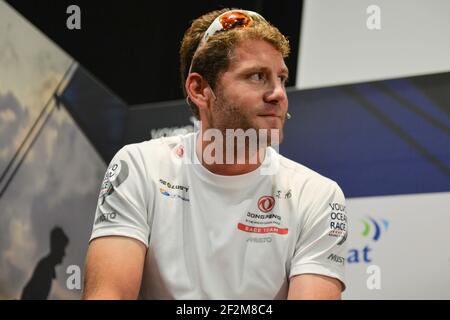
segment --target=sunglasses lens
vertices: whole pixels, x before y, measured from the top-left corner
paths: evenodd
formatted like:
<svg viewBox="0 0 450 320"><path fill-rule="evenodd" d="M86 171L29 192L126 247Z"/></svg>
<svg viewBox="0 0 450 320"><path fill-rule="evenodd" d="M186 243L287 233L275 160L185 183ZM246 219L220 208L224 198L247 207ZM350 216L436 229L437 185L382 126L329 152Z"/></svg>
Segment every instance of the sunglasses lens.
<svg viewBox="0 0 450 320"><path fill-rule="evenodd" d="M245 14L241 12L231 12L224 15L220 18L220 22L222 26L224 31L236 28L244 27L248 26L251 21L251 18Z"/></svg>

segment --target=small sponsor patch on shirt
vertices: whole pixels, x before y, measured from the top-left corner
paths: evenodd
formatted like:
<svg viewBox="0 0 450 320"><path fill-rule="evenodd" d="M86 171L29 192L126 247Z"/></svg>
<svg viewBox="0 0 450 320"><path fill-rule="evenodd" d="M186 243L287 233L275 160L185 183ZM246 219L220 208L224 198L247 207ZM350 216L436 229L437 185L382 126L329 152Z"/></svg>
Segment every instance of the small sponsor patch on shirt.
<svg viewBox="0 0 450 320"><path fill-rule="evenodd" d="M237 227L239 228L238 229L245 232L254 233L264 234L269 233L274 233L284 235L288 234L288 228L281 228L272 226L266 227L251 226L240 223L238 223Z"/></svg>

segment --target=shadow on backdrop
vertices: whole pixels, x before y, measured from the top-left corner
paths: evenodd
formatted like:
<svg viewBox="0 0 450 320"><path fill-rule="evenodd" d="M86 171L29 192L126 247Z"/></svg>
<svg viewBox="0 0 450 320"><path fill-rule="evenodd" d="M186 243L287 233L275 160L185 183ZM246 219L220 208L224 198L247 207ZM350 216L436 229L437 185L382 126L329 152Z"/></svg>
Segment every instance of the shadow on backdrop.
<svg viewBox="0 0 450 320"><path fill-rule="evenodd" d="M22 291L21 300L46 300L50 292L52 284L52 280L56 278L55 266L61 264L65 255L65 250L69 242L69 239L61 227L54 227L50 234L50 253L41 259L37 265L30 280L28 282Z"/></svg>

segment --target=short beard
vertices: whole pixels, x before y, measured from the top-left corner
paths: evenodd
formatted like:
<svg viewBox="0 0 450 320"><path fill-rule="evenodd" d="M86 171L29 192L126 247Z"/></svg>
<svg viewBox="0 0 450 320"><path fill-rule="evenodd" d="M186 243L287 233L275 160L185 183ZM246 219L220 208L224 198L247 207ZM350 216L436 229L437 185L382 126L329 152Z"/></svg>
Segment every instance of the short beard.
<svg viewBox="0 0 450 320"><path fill-rule="evenodd" d="M280 144L283 136L281 128L280 132L274 137L272 138L271 129L267 129L267 135L264 141L260 141L259 131L260 129L248 119L248 114L241 114L241 109L236 105L231 103L226 99L221 91L217 91L216 99L213 103L211 109L213 115L222 115L219 117L212 116L210 120L211 128L218 129L224 138L226 137L226 129L241 129L245 132L250 129L255 129L257 132L257 145L269 146L274 145L274 146ZM275 137L274 141L271 140Z"/></svg>
<svg viewBox="0 0 450 320"><path fill-rule="evenodd" d="M241 129L245 131L249 129L254 127L245 115L242 115L239 107L233 104L228 102L223 96L221 92L218 92L217 98L214 102L211 109L213 114L216 115L221 114L220 118L216 117L211 117L211 126L221 131L225 136L225 129Z"/></svg>

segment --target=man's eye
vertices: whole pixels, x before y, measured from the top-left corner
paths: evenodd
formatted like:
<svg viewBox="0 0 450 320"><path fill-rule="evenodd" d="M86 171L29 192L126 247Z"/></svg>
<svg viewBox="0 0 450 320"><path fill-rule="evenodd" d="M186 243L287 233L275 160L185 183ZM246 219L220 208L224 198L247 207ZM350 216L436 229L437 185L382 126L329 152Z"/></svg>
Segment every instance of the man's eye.
<svg viewBox="0 0 450 320"><path fill-rule="evenodd" d="M286 76L279 76L279 78L282 84L285 85L288 81L288 77Z"/></svg>
<svg viewBox="0 0 450 320"><path fill-rule="evenodd" d="M256 74L252 74L250 77L251 80L259 81L264 80L264 76L263 73L254 73Z"/></svg>

